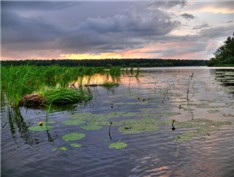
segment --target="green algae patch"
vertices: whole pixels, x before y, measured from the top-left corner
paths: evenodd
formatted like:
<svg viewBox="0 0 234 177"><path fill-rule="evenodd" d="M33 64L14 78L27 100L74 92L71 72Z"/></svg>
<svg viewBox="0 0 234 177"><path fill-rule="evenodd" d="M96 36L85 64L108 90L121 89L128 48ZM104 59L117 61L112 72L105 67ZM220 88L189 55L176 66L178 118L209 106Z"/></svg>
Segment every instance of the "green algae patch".
<svg viewBox="0 0 234 177"><path fill-rule="evenodd" d="M160 122L154 119L144 118L146 119L132 120L127 120L121 121L117 124L121 126L120 128L119 126L119 130L121 133L128 134L133 134L146 132L151 131L155 131L159 129L159 126Z"/></svg>
<svg viewBox="0 0 234 177"><path fill-rule="evenodd" d="M29 130L34 131L45 131L50 130L54 127L52 126L48 126L45 125L41 126L33 126L28 128Z"/></svg>
<svg viewBox="0 0 234 177"><path fill-rule="evenodd" d="M86 123L84 120L76 119L71 119L69 120L65 120L63 123L66 125L80 125Z"/></svg>
<svg viewBox="0 0 234 177"><path fill-rule="evenodd" d="M61 147L57 148L53 148L52 151L60 150L61 151L66 151L68 149L65 147Z"/></svg>
<svg viewBox="0 0 234 177"><path fill-rule="evenodd" d="M82 146L82 145L77 143L73 143L69 145L72 147L77 148L81 148Z"/></svg>
<svg viewBox="0 0 234 177"><path fill-rule="evenodd" d="M115 143L111 143L108 147L111 149L123 149L127 147L128 145L126 143L122 142L117 142Z"/></svg>
<svg viewBox="0 0 234 177"><path fill-rule="evenodd" d="M74 141L79 140L85 137L86 135L82 133L70 133L63 136L63 138L64 141Z"/></svg>
<svg viewBox="0 0 234 177"><path fill-rule="evenodd" d="M192 132L186 132L176 136L175 139L175 140L180 142L192 140L195 137L199 137L208 135L212 132L215 132L219 130L219 127L226 125L231 125L232 123L228 121L216 121L205 119L194 119L194 120L183 122L176 122L175 125L176 128L186 128L194 131Z"/></svg>

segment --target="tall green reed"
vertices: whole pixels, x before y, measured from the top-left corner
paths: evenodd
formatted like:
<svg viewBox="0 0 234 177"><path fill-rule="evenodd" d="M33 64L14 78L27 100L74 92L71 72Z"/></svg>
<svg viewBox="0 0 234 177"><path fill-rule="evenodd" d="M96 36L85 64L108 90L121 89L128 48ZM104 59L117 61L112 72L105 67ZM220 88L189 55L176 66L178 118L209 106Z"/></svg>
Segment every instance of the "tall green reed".
<svg viewBox="0 0 234 177"><path fill-rule="evenodd" d="M7 66L1 67L1 98L7 97L7 103L14 107L17 107L20 99L26 94L30 94L34 92L48 87L52 88L56 87L67 88L71 82L74 82L80 79L80 89L82 87L82 80L84 76L91 76L97 73L101 74L107 73L111 72L106 70L102 67L71 67L49 66L35 66L23 65L21 66ZM112 69L111 71L112 75L119 75L118 71L119 69ZM78 91L82 91L81 89Z"/></svg>

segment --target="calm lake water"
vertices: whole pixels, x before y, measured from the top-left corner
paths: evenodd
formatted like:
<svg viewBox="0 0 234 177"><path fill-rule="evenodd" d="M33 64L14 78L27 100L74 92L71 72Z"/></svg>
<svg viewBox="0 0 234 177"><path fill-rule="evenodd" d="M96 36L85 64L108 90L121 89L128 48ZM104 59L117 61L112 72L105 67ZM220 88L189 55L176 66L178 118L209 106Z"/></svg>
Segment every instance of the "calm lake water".
<svg viewBox="0 0 234 177"><path fill-rule="evenodd" d="M131 77L126 74L120 77L120 86L110 89L99 87L90 87L94 99L84 105L76 105L62 110L50 111L49 116L49 125L54 127L47 131L33 131L32 127L38 127L37 123L46 120L46 110L20 108L19 112L2 105L1 110L2 127L1 132L1 167L2 177L104 177L109 176L113 177L170 176L188 177L192 176L207 177L234 177L234 68L179 67L177 68L142 68L138 77ZM86 134L83 139L72 141L64 141L64 135L76 132ZM97 83L112 79L105 76L96 75L89 82ZM122 149L110 149L109 145L116 142L122 142L128 145ZM174 130L172 130L172 119L175 119ZM82 144L82 147L75 147L74 143ZM109 130L110 122L113 123Z"/></svg>

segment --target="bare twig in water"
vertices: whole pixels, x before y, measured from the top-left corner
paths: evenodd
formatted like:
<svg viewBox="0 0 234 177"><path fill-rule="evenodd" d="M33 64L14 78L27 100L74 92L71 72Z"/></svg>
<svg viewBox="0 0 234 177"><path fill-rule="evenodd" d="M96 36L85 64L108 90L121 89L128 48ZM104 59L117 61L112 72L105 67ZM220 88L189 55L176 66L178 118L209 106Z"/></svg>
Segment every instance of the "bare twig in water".
<svg viewBox="0 0 234 177"><path fill-rule="evenodd" d="M111 141L112 139L111 134L111 130L112 122L110 122L109 129L109 137Z"/></svg>
<svg viewBox="0 0 234 177"><path fill-rule="evenodd" d="M4 122L6 123L1 127L4 128L8 122Z"/></svg>
<svg viewBox="0 0 234 177"><path fill-rule="evenodd" d="M188 81L187 94L187 101L189 101L190 85L191 86L193 75L194 77L194 71L191 75L191 77L190 75Z"/></svg>
<svg viewBox="0 0 234 177"><path fill-rule="evenodd" d="M162 101L161 100L161 104L162 102L163 104L166 99L169 100L168 94L169 90L167 89L165 93L164 91L164 97Z"/></svg>

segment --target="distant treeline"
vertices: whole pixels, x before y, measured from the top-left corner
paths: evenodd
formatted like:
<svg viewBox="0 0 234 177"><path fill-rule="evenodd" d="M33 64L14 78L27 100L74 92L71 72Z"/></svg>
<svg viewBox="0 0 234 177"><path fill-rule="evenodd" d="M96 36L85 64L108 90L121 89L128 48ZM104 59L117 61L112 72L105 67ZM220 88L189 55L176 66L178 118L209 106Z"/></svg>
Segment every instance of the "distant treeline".
<svg viewBox="0 0 234 177"><path fill-rule="evenodd" d="M113 66L130 67L154 67L175 66L206 66L208 61L204 60L174 60L154 59L106 59L102 60L27 60L1 61L1 65L3 66L16 65L14 66L21 65L26 65L47 66L54 65L63 66L75 66L100 67L109 67Z"/></svg>

